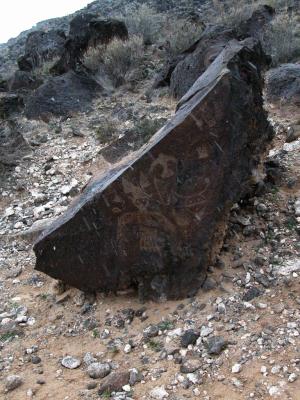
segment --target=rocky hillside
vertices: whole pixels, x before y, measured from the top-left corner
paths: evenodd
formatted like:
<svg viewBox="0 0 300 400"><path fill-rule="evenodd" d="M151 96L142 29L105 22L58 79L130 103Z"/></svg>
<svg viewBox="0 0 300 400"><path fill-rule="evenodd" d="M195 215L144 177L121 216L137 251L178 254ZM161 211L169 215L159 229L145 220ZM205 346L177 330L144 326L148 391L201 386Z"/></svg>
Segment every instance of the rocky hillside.
<svg viewBox="0 0 300 400"><path fill-rule="evenodd" d="M300 50L299 8L297 1L272 1L272 5L254 1L130 1L98 0L71 16L43 22L0 47L2 77L0 85L0 394L5 400L42 399L110 399L114 400L169 399L299 400L300 396Z"/></svg>

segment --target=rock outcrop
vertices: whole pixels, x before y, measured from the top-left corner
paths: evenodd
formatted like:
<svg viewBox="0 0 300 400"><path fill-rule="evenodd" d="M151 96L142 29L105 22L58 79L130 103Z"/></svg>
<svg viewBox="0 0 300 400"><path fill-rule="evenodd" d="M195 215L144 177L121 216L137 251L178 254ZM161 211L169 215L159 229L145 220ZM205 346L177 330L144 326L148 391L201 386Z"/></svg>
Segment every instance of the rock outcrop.
<svg viewBox="0 0 300 400"><path fill-rule="evenodd" d="M19 130L17 125L12 121L0 122L0 164L8 167L17 165L21 158L28 154L31 151L30 147Z"/></svg>
<svg viewBox="0 0 300 400"><path fill-rule="evenodd" d="M37 67L41 66L44 62L53 60L57 57L62 56L64 50L64 46L66 39L64 31L58 30L50 30L49 32L39 31L39 30L29 34L27 37L25 47L25 54L18 59L18 66L21 71L30 71Z"/></svg>
<svg viewBox="0 0 300 400"><path fill-rule="evenodd" d="M84 53L89 47L107 43L115 37L125 40L128 38L128 31L124 22L113 19L109 19L105 20L97 19L97 15L90 13L76 16L70 23L70 30L69 35L65 44L65 48L61 58L52 69L53 73L60 74L65 73L71 69L76 70L77 64L81 64L81 60Z"/></svg>
<svg viewBox="0 0 300 400"><path fill-rule="evenodd" d="M28 118L36 119L54 116L64 116L71 115L73 112L84 111L88 110L91 106L91 101L95 96L101 92L102 88L95 80L84 74L75 73L74 71L70 71L63 75L49 78L46 82L30 95L26 101L25 114Z"/></svg>
<svg viewBox="0 0 300 400"><path fill-rule="evenodd" d="M256 166L268 140L273 136L262 103L262 88L263 82L261 71L266 61L260 45L250 39L243 42L231 41L179 103L175 116L151 138L147 144L108 172L94 181L63 216L50 226L40 237L34 247L37 259L35 268L82 290L115 291L133 286L137 286L141 298L176 298L193 295L205 280L207 268L214 259L222 243L228 215L230 208L245 193L252 171Z"/></svg>
<svg viewBox="0 0 300 400"><path fill-rule="evenodd" d="M270 101L275 102L284 102L293 105L299 106L300 102L300 64L284 64L275 69L270 70L267 75L267 80L266 93Z"/></svg>
<svg viewBox="0 0 300 400"><path fill-rule="evenodd" d="M19 95L13 94L4 94L0 96L0 120L8 118L13 115L13 114L18 113L22 110L24 106L23 99Z"/></svg>

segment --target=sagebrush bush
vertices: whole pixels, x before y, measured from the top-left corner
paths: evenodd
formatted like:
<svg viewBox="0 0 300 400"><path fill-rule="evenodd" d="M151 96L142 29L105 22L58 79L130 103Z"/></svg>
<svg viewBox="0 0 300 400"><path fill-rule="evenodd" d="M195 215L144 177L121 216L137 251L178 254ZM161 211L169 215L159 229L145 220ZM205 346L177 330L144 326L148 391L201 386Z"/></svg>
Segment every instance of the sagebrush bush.
<svg viewBox="0 0 300 400"><path fill-rule="evenodd" d="M285 13L277 15L269 26L266 30L262 38L263 45L266 52L272 56L272 62L274 66L278 65L278 64L292 61L295 57L300 56L300 39L295 30L299 23L296 18L294 14Z"/></svg>
<svg viewBox="0 0 300 400"><path fill-rule="evenodd" d="M137 36L132 36L129 40L123 41L119 39L115 39L109 43L107 47L103 57L105 69L107 73L112 80L114 85L117 86L121 84L126 80L126 76L129 71L133 68L137 67L141 64L143 59L144 53L143 41L141 37Z"/></svg>
<svg viewBox="0 0 300 400"><path fill-rule="evenodd" d="M185 19L179 19L166 29L166 48L167 52L171 55L175 55L180 53L186 50L198 40L203 30L203 26L198 23L191 22Z"/></svg>
<svg viewBox="0 0 300 400"><path fill-rule="evenodd" d="M116 38L106 45L100 45L94 48L89 49L84 56L83 61L85 65L95 73L98 71L102 71L106 73L115 87L119 86L125 82L127 74L130 70L139 66L143 63L144 51L143 39L139 36L135 35L126 41Z"/></svg>
<svg viewBox="0 0 300 400"><path fill-rule="evenodd" d="M96 135L96 137L101 144L105 144L109 142L115 138L118 134L118 129L117 124L113 119L109 118L106 118L101 121L101 125L95 129Z"/></svg>
<svg viewBox="0 0 300 400"><path fill-rule="evenodd" d="M143 39L144 45L149 45L154 43L158 40L159 36L159 32L161 32L162 25L164 21L164 17L163 14L157 12L152 8L145 4L141 4L138 8L129 11L120 19L123 19L128 29L130 34L136 35L140 35Z"/></svg>
<svg viewBox="0 0 300 400"><path fill-rule="evenodd" d="M100 44L95 47L90 47L85 53L83 57L83 61L84 65L94 73L98 71L101 64L103 64L103 57L107 46L105 45L100 45Z"/></svg>
<svg viewBox="0 0 300 400"><path fill-rule="evenodd" d="M257 2L249 0L250 1L230 0L212 0L213 6L210 13L209 19L213 22L217 22L229 27L234 27L240 24L244 20L249 17L257 5Z"/></svg>
<svg viewBox="0 0 300 400"><path fill-rule="evenodd" d="M144 142L148 140L165 124L167 120L165 118L153 119L147 118L143 118L135 123L133 130L139 135Z"/></svg>

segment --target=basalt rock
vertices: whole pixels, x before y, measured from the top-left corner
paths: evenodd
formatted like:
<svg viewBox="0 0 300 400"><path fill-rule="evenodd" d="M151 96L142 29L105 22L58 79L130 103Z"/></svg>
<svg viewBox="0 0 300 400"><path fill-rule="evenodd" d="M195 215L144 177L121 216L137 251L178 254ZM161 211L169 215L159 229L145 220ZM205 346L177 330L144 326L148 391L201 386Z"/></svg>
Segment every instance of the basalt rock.
<svg viewBox="0 0 300 400"><path fill-rule="evenodd" d="M70 30L62 56L52 69L52 73L60 74L64 73L71 69L75 70L78 64L80 65L84 53L89 47L107 43L116 37L125 40L128 38L128 31L124 22L113 19L105 19L107 20L98 19L96 14L91 13L86 13L75 17L70 23Z"/></svg>
<svg viewBox="0 0 300 400"><path fill-rule="evenodd" d="M60 76L52 77L50 78L27 98L25 108L25 115L29 118L33 119L48 118L52 116L61 116L72 115L72 113L80 111L87 111L91 106L91 101L98 93L102 91L102 87L97 82L87 75L69 71L69 72Z"/></svg>
<svg viewBox="0 0 300 400"><path fill-rule="evenodd" d="M5 119L11 116L16 113L21 112L24 106L23 99L21 96L14 94L5 94L0 96L0 120Z"/></svg>
<svg viewBox="0 0 300 400"><path fill-rule="evenodd" d="M17 70L7 81L7 89L11 92L25 93L33 90L38 88L38 87L42 85L43 81L35 76L30 72L23 71Z"/></svg>
<svg viewBox="0 0 300 400"><path fill-rule="evenodd" d="M38 31L32 32L27 36L25 47L25 54L18 59L18 66L21 71L30 71L36 67L40 66L46 61L50 61L57 57L62 56L64 50L64 46L66 39L65 33L60 30L51 30L46 32L39 30Z"/></svg>
<svg viewBox="0 0 300 400"><path fill-rule="evenodd" d="M271 21L275 13L274 8L267 6L261 6L255 11L254 11L250 18L242 22L234 29L232 28L228 29L221 25L208 26L197 41L189 48L185 50L182 54L176 56L168 61L156 78L153 86L155 88L163 86L170 86L172 95L176 98L182 97L189 89L198 78L216 58L226 46L230 40L235 39L242 40L248 37L261 38L266 25Z"/></svg>
<svg viewBox="0 0 300 400"><path fill-rule="evenodd" d="M250 39L243 42L231 41L179 103L175 116L161 129L141 149L125 159L107 173L99 176L76 201L67 212L43 233L34 246L37 259L35 268L82 290L114 291L136 285L142 298L176 298L193 295L204 281L208 266L212 264L222 244L226 223L231 207L246 192L252 171L257 165L259 158L272 134L263 106L261 69L265 66L265 58L259 45Z"/></svg>
<svg viewBox="0 0 300 400"><path fill-rule="evenodd" d="M30 147L22 135L17 125L12 121L6 121L0 123L0 165L8 167L16 166L22 158L26 155L30 153L31 149Z"/></svg>
<svg viewBox="0 0 300 400"><path fill-rule="evenodd" d="M266 86L266 93L269 101L274 102L281 102L286 103L292 105L299 106L300 102L300 64L283 64L277 68L271 69L267 75Z"/></svg>

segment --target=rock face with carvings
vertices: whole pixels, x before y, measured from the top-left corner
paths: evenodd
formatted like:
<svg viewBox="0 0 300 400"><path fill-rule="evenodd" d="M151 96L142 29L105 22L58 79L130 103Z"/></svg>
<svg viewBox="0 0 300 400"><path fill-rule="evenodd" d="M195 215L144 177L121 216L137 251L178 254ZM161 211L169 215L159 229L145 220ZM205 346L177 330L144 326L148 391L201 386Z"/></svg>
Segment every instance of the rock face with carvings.
<svg viewBox="0 0 300 400"><path fill-rule="evenodd" d="M177 298L193 295L205 281L207 268L214 259L222 243L229 211L234 202L238 201L246 190L251 174L272 135L263 106L262 95L263 81L261 71L265 66L266 59L259 44L250 39L240 42L232 40L180 101L175 115L165 126L154 135L146 145L119 164L105 175L97 178L62 217L56 221L40 237L34 247L37 259L35 268L82 290L113 291L136 286L142 299Z"/></svg>

